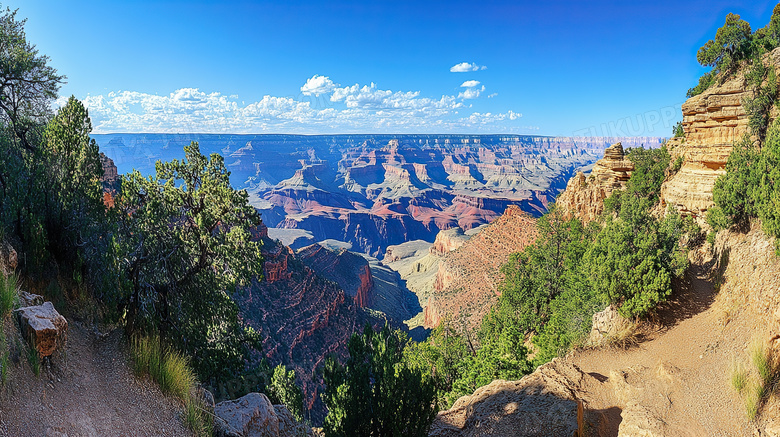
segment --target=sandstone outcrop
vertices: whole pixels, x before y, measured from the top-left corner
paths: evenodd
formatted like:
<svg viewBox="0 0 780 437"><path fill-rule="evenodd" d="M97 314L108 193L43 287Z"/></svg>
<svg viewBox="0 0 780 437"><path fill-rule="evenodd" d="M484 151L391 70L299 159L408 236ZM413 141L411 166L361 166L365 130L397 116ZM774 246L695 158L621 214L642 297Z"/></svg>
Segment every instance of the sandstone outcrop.
<svg viewBox="0 0 780 437"><path fill-rule="evenodd" d="M568 182L566 189L556 198L556 204L564 213L566 218L575 217L586 223L595 219L603 212L604 204L604 199L610 196L613 191L623 189L634 167L632 162L626 156L621 143L616 143L605 150L604 157L596 162L590 174L586 176L580 171Z"/></svg>
<svg viewBox="0 0 780 437"><path fill-rule="evenodd" d="M283 405L272 405L265 394L257 393L250 393L238 399L220 402L214 407L215 421L214 419L215 434L219 437L297 437L311 435L311 430L304 425L296 422L287 408Z"/></svg>
<svg viewBox="0 0 780 437"><path fill-rule="evenodd" d="M68 321L58 313L51 302L46 302L41 305L24 307L15 311L17 315L23 336L27 339L31 346L35 348L41 358L48 357L52 355L56 350L63 347L67 339Z"/></svg>
<svg viewBox="0 0 780 437"><path fill-rule="evenodd" d="M676 138L666 143L673 161L682 157L682 165L679 171L666 181L662 185L661 196L664 206L671 205L680 212L691 215L702 221L704 213L714 205L712 193L716 178L725 173L725 166L734 142L742 138L747 132L748 117L743 106L744 99L752 96L752 92L747 90L743 72L720 85L712 87L701 94L688 99L682 106L684 138ZM764 58L764 62L776 67L780 65L780 49L776 49Z"/></svg>
<svg viewBox="0 0 780 437"><path fill-rule="evenodd" d="M103 171L103 175L100 180L103 190L103 202L108 207L114 207L114 200L120 188L120 177L116 166L113 160L101 152L99 156Z"/></svg>
<svg viewBox="0 0 780 437"><path fill-rule="evenodd" d="M437 234L433 244L430 249L430 253L441 256L447 253L457 249L463 245L470 237L466 236L461 228L454 228L448 230L442 231Z"/></svg>
<svg viewBox="0 0 780 437"><path fill-rule="evenodd" d="M486 386L479 388L473 394L459 398L451 408L438 414L429 432L430 437L510 436L571 436L582 431L581 425L585 421L578 412L578 401L587 386L600 384L595 378L582 372L579 368L559 359L554 359L518 381L496 380Z"/></svg>

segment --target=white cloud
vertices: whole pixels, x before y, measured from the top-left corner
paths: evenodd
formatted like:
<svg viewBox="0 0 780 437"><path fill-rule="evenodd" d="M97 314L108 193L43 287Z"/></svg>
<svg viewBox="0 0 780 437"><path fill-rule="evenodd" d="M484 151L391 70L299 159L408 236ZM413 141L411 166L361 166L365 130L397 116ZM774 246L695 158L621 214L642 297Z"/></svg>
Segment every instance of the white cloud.
<svg viewBox="0 0 780 437"><path fill-rule="evenodd" d="M469 88L458 94L458 98L467 99L475 99L479 97L481 93L485 91L485 87L484 85L480 88Z"/></svg>
<svg viewBox="0 0 780 437"><path fill-rule="evenodd" d="M484 70L488 68L485 66L480 66L475 63L462 62L462 63L457 64L450 68L450 72L468 72Z"/></svg>
<svg viewBox="0 0 780 437"><path fill-rule="evenodd" d="M196 88L182 88L165 95L157 95L134 91L119 91L87 96L84 101L92 119L95 133L128 132L174 133L179 132L214 133L322 133L381 132L392 133L415 132L477 132L481 130L493 132L510 132L521 128L510 123L521 116L515 112L474 114L468 115L470 111L462 100L478 98L486 87L467 87L457 95L444 95L438 98L422 96L420 91L397 91L381 89L377 84L340 86L325 76L315 75L306 81L298 98L266 95L259 100L244 102L238 96L202 91Z"/></svg>
<svg viewBox="0 0 780 437"><path fill-rule="evenodd" d="M469 80L464 82L461 85L461 87L475 87L481 84L479 83L482 83L476 80Z"/></svg>
<svg viewBox="0 0 780 437"><path fill-rule="evenodd" d="M313 95L317 96L330 93L339 85L336 84L328 77L315 74L313 77L309 78L306 82L300 89L304 95Z"/></svg>
<svg viewBox="0 0 780 437"><path fill-rule="evenodd" d="M499 94L497 93L492 93L488 95L487 98L493 98L497 96Z"/></svg>

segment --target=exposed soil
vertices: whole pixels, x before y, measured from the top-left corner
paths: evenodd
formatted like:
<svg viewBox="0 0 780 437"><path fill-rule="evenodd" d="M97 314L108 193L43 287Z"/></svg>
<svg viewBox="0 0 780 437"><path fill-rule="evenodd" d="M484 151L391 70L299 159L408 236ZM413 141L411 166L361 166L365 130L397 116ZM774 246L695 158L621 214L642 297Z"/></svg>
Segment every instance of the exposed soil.
<svg viewBox="0 0 780 437"><path fill-rule="evenodd" d="M15 324L7 321L5 326L11 349L10 373L6 385L0 388L0 437L44 436L48 437L137 436L188 436L193 434L183 426L179 416L180 406L171 398L164 396L153 382L137 378L129 366L126 349L121 330L116 330L104 336L78 322L70 321L66 354L54 358L51 363L41 363L39 376L34 375L24 350L18 350L18 336L15 332Z"/></svg>
<svg viewBox="0 0 780 437"><path fill-rule="evenodd" d="M773 429L778 410L776 396L770 397L754 422L748 421L743 397L729 384L734 362L739 361L749 366L748 353L750 342L769 339L775 322L769 305L755 305L752 300L762 301L759 288L774 288L768 284L776 281L776 263L759 263L761 256L747 256L752 247L747 243L742 254L725 270L714 268L718 260L693 268L683 284L678 284L675 300L666 304L659 312L656 325L645 332L638 345L628 349L606 348L574 352L566 358L603 383L596 391L585 395L592 422L601 424L591 428L591 435L615 436L628 408L638 409L657 432L651 435L720 436L776 435L765 431ZM748 278L741 270L750 270L750 263L754 272ZM757 272L757 264L766 272ZM738 236L747 240L750 236Z"/></svg>

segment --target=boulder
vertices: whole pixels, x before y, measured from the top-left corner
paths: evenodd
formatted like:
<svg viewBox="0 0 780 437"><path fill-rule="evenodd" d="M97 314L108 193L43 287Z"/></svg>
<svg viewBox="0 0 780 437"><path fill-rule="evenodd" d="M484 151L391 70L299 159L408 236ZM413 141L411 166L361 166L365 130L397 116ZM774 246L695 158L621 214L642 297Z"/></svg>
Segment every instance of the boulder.
<svg viewBox="0 0 780 437"><path fill-rule="evenodd" d="M214 408L215 419L214 423L215 435L219 437L290 437L309 436L313 435L310 427L296 421L285 405L272 405L270 401L265 394L257 393L250 393L238 399L220 402Z"/></svg>
<svg viewBox="0 0 780 437"><path fill-rule="evenodd" d="M537 370L518 381L495 380L486 386L479 388L471 395L465 396L457 400L450 410L439 412L429 431L429 437L512 436L572 436L579 432L581 411L579 405L580 395L588 390L582 388L598 383L593 377L582 372L578 367L556 358L551 362L540 366Z"/></svg>
<svg viewBox="0 0 780 437"><path fill-rule="evenodd" d="M37 306L41 305L45 302L43 296L35 294L20 290L18 293L18 296L20 300L20 304L22 307Z"/></svg>
<svg viewBox="0 0 780 437"><path fill-rule="evenodd" d="M311 436L314 432L309 427L302 423L297 422L291 413L285 405L274 405L278 420L279 428L279 435L285 437Z"/></svg>
<svg viewBox="0 0 780 437"><path fill-rule="evenodd" d="M617 310L614 306L610 305L602 311L595 313L592 318L592 328L589 337L589 344L594 345L599 345L603 343L604 339L613 335L628 326L628 322Z"/></svg>
<svg viewBox="0 0 780 437"><path fill-rule="evenodd" d="M265 394L255 393L250 393L238 399L220 402L214 408L215 419L214 424L217 436L224 437L279 437L279 421L274 407Z"/></svg>
<svg viewBox="0 0 780 437"><path fill-rule="evenodd" d="M675 432L669 432L665 423L662 419L658 417L649 409L632 400L622 412L622 420L619 426L618 437L665 437L671 435L679 435Z"/></svg>
<svg viewBox="0 0 780 437"><path fill-rule="evenodd" d="M41 358L50 356L59 348L63 347L67 338L68 321L58 313L51 302L46 302L41 305L23 307L16 311L19 321L22 334L32 346L36 348Z"/></svg>

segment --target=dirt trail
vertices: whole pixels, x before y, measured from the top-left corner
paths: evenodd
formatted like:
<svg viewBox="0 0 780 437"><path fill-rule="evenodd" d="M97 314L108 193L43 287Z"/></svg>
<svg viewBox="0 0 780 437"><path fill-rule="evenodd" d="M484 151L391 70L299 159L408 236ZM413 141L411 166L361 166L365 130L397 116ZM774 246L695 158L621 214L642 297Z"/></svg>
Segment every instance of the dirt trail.
<svg viewBox="0 0 780 437"><path fill-rule="evenodd" d="M626 408L639 408L667 435L696 436L753 436L753 425L747 421L742 399L728 383L734 358L746 356L748 345L755 334L756 320L748 314L735 315L724 312L724 306L716 301L717 293L713 286L714 281L707 277L708 267L698 267L690 273L685 284L681 284L675 301L667 303L659 312L658 328L652 332L637 346L628 350L604 349L581 351L570 356L571 361L587 373L606 383L598 393L590 393L591 403L587 408L604 411L617 406L626 418ZM617 414L612 414L604 427L597 431L598 435L616 435L622 418Z"/></svg>
<svg viewBox="0 0 780 437"><path fill-rule="evenodd" d="M48 368L43 364L38 378L33 374L24 353L12 364L9 379L5 387L0 388L0 437L44 436L48 437L137 436L187 436L191 435L178 418L180 408L173 400L162 395L158 387L148 380L140 380L134 376L129 366L120 331L115 331L106 336L101 336L77 322L70 321L66 359Z"/></svg>

